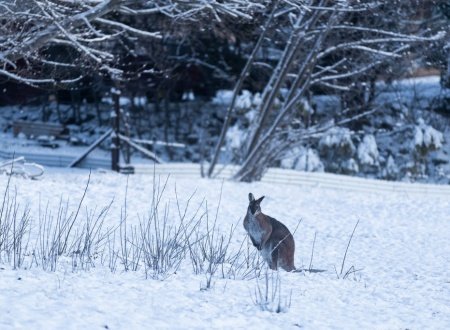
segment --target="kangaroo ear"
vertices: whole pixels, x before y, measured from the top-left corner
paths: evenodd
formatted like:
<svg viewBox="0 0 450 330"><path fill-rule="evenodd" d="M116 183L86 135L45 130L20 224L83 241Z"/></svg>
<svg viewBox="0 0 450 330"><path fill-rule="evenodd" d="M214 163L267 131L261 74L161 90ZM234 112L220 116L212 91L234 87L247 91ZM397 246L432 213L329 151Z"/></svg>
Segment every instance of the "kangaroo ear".
<svg viewBox="0 0 450 330"><path fill-rule="evenodd" d="M263 196L259 198L256 202L259 204L260 204L265 197L266 196Z"/></svg>
<svg viewBox="0 0 450 330"><path fill-rule="evenodd" d="M255 201L254 195L251 193L250 192L248 196L249 198L249 202Z"/></svg>

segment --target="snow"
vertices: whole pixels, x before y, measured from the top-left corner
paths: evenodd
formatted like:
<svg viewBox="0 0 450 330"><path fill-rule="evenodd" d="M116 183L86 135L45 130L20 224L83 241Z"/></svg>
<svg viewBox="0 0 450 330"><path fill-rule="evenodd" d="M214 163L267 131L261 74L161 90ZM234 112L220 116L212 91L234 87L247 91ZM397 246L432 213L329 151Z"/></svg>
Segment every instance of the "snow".
<svg viewBox="0 0 450 330"><path fill-rule="evenodd" d="M342 164L342 166L343 170L347 173L353 173L351 174L357 173L359 172L359 168L358 164L355 159L351 158L347 160L345 160Z"/></svg>
<svg viewBox="0 0 450 330"><path fill-rule="evenodd" d="M420 118L418 121L418 125L415 127L414 138L414 143L415 147L423 147L429 149L435 150L441 148L444 141L443 134L429 125L426 125L423 119Z"/></svg>
<svg viewBox="0 0 450 330"><path fill-rule="evenodd" d="M182 100L185 101L193 101L195 100L195 96L193 92L194 91L190 91L188 92L184 92L182 96Z"/></svg>
<svg viewBox="0 0 450 330"><path fill-rule="evenodd" d="M295 169L299 169L297 170L304 169L305 171L318 172L323 172L324 170L324 166L320 159L319 155L318 154L314 149L308 148L305 152L301 154L296 165Z"/></svg>
<svg viewBox="0 0 450 330"><path fill-rule="evenodd" d="M304 113L308 114L312 114L314 113L314 109L313 108L306 98L302 98L300 101L300 105L302 106L303 110Z"/></svg>
<svg viewBox="0 0 450 330"><path fill-rule="evenodd" d="M250 109L253 103L253 97L251 92L247 90L243 90L236 100L236 105L235 105L237 109Z"/></svg>
<svg viewBox="0 0 450 330"><path fill-rule="evenodd" d="M233 91L231 90L218 90L212 100L211 99L212 104L221 105L226 105L230 104L233 96Z"/></svg>
<svg viewBox="0 0 450 330"><path fill-rule="evenodd" d="M321 139L319 143L319 147L325 147L331 148L349 146L347 147L353 150L355 148L351 139L351 131L347 128L338 127L334 127L329 129L326 133Z"/></svg>
<svg viewBox="0 0 450 330"><path fill-rule="evenodd" d="M388 178L394 178L398 175L399 171L399 169L392 155L389 155L386 163L386 167L384 170L383 177Z"/></svg>
<svg viewBox="0 0 450 330"><path fill-rule="evenodd" d="M358 146L357 155L358 153L358 158L361 164L372 165L377 165L378 163L379 154L375 137L374 136L370 134L371 135L365 135L362 141Z"/></svg>
<svg viewBox="0 0 450 330"><path fill-rule="evenodd" d="M381 104L394 104L393 100L396 100L398 104L400 104L402 108L405 107L410 110L415 109L427 109L431 107L433 100L443 96L449 92L440 86L440 76L426 76L424 77L416 77L412 78L395 80L389 84L383 81L377 82L377 89L379 93L376 99L376 103Z"/></svg>
<svg viewBox="0 0 450 330"><path fill-rule="evenodd" d="M256 107L260 105L262 101L261 94L259 93L252 94L249 90L242 90L236 99L235 108L243 110L247 110L253 107ZM231 90L218 90L215 96L211 99L212 104L221 105L227 105L231 104L234 92Z"/></svg>
<svg viewBox="0 0 450 330"><path fill-rule="evenodd" d="M167 203L169 218L175 221L178 213L175 200L175 187L182 206L196 190L190 202L192 211L206 198L211 219L219 203L221 187L223 191L217 219L217 230L228 234L231 224L238 224L229 247L235 252L246 237L241 223L248 204L247 194L251 191L257 196L265 195L262 211L280 220L292 231L302 221L294 236L296 243L295 263L298 268L309 267L313 240L316 232L313 268L327 270L321 273L293 273L279 272L282 299L291 296L291 303L284 313L265 312L253 303L257 280L238 275L224 278L219 273L213 277L212 288L204 291L206 276L193 274L189 261L185 260L177 271L164 280L146 279L142 270L125 272L119 263L117 272L113 273L99 260L94 260L95 266L87 270L74 270L69 262L62 259L55 272L47 272L36 266L14 270L11 264L4 260L0 267L0 291L1 329L77 329L220 328L283 329L297 327L308 329L446 329L450 323L450 246L447 241L450 230L450 199L447 194L427 194L435 186L425 185L422 193L409 194L404 187L414 186L398 183L399 191L365 192L318 185L305 186L268 183L243 183L171 176L161 202ZM106 219L108 225L119 224L127 184L127 223L134 224L150 209L153 175L133 175L128 177L114 173L93 171L78 225L82 227L87 210L99 209L114 200ZM49 205L49 209L56 213L60 196L70 197L69 208L74 211L84 191L88 170L47 169L43 179L35 181L14 177L11 182L21 206L29 204L34 230L29 238L32 247L38 225L39 205ZM344 279L336 277L335 268L339 271L348 240L357 220L360 221L348 251L344 271L353 266L360 271ZM0 186L3 192L9 177L0 174ZM363 181L341 176L341 180ZM379 186L373 179L370 184L375 188Z"/></svg>
<svg viewBox="0 0 450 330"><path fill-rule="evenodd" d="M420 76L394 80L392 81L392 85L401 88L403 88L407 86L418 86L416 85L435 87L435 86L439 86L441 78L437 75L429 75L427 76ZM386 84L382 81L378 81L376 85L381 85Z"/></svg>
<svg viewBox="0 0 450 330"><path fill-rule="evenodd" d="M255 107L259 107L262 103L262 95L258 92L254 94L252 101L252 105Z"/></svg>
<svg viewBox="0 0 450 330"><path fill-rule="evenodd" d="M299 148L295 147L288 152L283 158L280 164L282 168L290 169L294 169L299 171L314 172L324 172L324 166L316 150L309 148Z"/></svg>
<svg viewBox="0 0 450 330"><path fill-rule="evenodd" d="M119 98L119 104L121 107L130 106L132 99L128 98L130 97L121 96ZM133 101L135 105L139 105L142 106L146 105L148 101L147 101L146 97L134 97ZM110 97L103 97L101 101L106 104L113 105L114 103L113 99ZM120 91L114 89L114 90L111 91L111 93L115 93L119 92L120 95Z"/></svg>
<svg viewBox="0 0 450 330"><path fill-rule="evenodd" d="M245 132L239 129L238 125L232 125L227 131L226 136L227 146L232 149L237 149L241 148L245 137Z"/></svg>

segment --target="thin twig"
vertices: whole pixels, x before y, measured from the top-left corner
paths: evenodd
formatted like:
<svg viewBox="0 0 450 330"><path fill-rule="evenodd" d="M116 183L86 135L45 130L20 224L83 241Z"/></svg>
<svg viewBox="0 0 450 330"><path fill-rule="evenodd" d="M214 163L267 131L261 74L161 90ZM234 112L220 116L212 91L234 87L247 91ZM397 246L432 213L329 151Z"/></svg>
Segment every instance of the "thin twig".
<svg viewBox="0 0 450 330"><path fill-rule="evenodd" d="M358 225L360 220L358 218L358 220L355 225L352 233L349 239L345 252L342 262L341 266L340 275L342 275L344 267L347 254L352 238Z"/></svg>
<svg viewBox="0 0 450 330"><path fill-rule="evenodd" d="M317 233L317 232L316 230L314 237L312 248L310 261L308 269L310 270L308 271L311 271L313 258L314 252L315 244Z"/></svg>

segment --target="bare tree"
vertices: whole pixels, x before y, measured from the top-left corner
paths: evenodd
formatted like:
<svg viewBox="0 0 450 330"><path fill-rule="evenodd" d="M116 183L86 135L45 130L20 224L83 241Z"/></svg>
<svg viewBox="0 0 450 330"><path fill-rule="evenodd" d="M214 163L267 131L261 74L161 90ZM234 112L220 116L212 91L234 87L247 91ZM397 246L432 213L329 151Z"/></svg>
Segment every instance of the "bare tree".
<svg viewBox="0 0 450 330"><path fill-rule="evenodd" d="M266 36L267 31L271 24L274 17L275 12L277 8L279 1L276 1L273 7L273 9L267 20L255 45L248 59L234 88L233 95L232 99L228 107L223 126L217 143L215 149L207 174L209 178L213 174L216 163L217 163L221 148L224 142L227 130L228 130L231 120L233 111L235 106L238 94L240 93L245 79L249 73L258 53Z"/></svg>
<svg viewBox="0 0 450 330"><path fill-rule="evenodd" d="M268 166L287 149L307 137L315 135L336 124L335 122L323 122L308 128L301 122L294 132L289 125L292 120L292 114L308 91L314 88L343 91L351 91L354 87L354 79L367 73L379 66L400 59L408 55L413 45L435 41L444 37L445 32L434 33L427 29L415 30L405 22L404 26L385 23L403 19L401 1L395 1L388 4L384 1L343 1L311 0L304 1L302 6L293 6L288 10L291 25L283 30L288 32L288 37L282 49L282 55L273 70L272 74L263 91L261 104L258 108L258 115L254 125L250 127L246 148L241 166L234 178L238 180L249 181L260 179ZM340 118L341 123L348 122L349 118ZM362 114L352 114L352 118L359 118ZM281 102L277 107L274 106L277 99ZM394 15L387 19L383 14ZM357 19L362 16L368 19Z"/></svg>

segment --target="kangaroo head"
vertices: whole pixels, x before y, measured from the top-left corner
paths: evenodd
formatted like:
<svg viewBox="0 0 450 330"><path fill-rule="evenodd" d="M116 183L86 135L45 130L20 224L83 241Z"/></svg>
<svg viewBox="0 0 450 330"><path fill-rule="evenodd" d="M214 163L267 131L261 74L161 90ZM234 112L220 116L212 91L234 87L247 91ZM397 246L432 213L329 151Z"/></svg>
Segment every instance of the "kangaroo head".
<svg viewBox="0 0 450 330"><path fill-rule="evenodd" d="M262 200L263 200L265 196L260 197L259 199L255 200L254 195L251 193L249 193L249 200L248 213L249 211L251 215L256 215L257 213L261 213L261 209L260 204Z"/></svg>

